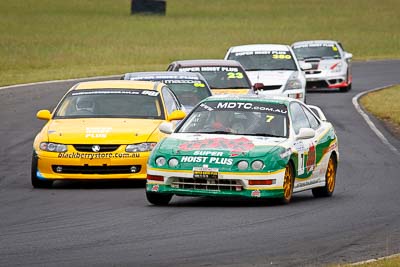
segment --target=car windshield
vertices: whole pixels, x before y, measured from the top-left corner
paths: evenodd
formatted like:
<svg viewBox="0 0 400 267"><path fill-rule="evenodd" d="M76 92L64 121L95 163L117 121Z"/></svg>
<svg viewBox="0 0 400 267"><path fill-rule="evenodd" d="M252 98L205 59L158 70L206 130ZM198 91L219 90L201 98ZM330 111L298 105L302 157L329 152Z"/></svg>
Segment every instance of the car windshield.
<svg viewBox="0 0 400 267"><path fill-rule="evenodd" d="M168 85L169 88L173 91L180 102L187 108L193 108L197 103L211 95L211 93L208 88L206 84L200 80L163 80L164 83Z"/></svg>
<svg viewBox="0 0 400 267"><path fill-rule="evenodd" d="M99 90L79 90L71 91L62 101L58 106L55 114L55 118L132 118L155 119L164 119L164 115L158 91L150 90L120 89L103 89Z"/></svg>
<svg viewBox="0 0 400 267"><path fill-rule="evenodd" d="M202 75L207 81L211 89L244 89L242 88L250 89L251 85L244 71L238 67L218 66L204 66L202 67L190 67L188 68L184 67L179 69L180 72L184 71L195 72L201 73Z"/></svg>
<svg viewBox="0 0 400 267"><path fill-rule="evenodd" d="M233 60L239 61L246 71L254 71L265 70L269 71L280 70L297 70L297 67L293 58L290 51L250 51L248 52L235 52L229 54L228 59Z"/></svg>
<svg viewBox="0 0 400 267"><path fill-rule="evenodd" d="M287 107L282 104L254 102L222 101L208 101L200 104L183 123L178 127L177 132L184 133L226 134L259 136L280 137L288 137L288 124Z"/></svg>
<svg viewBox="0 0 400 267"><path fill-rule="evenodd" d="M311 58L330 59L340 59L341 57L338 48L335 44L309 44L305 45L298 45L293 47L294 52L299 60L307 59Z"/></svg>

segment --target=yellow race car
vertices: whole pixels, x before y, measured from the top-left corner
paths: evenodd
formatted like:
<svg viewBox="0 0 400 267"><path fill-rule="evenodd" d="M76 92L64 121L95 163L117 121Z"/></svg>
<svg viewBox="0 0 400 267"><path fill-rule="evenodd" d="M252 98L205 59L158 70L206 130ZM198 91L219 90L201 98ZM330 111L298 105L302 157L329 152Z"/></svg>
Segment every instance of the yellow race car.
<svg viewBox="0 0 400 267"><path fill-rule="evenodd" d="M185 117L185 112L181 110L181 105L174 94L165 84L156 82L130 81L95 81L80 83L74 86L66 93L52 113L48 110L40 110L37 114L37 118L48 121L36 137L33 144L32 169L31 179L33 187L38 188L51 187L54 180L97 179L146 179L146 165L150 152L159 140L166 135L157 129L162 122L172 123Z"/></svg>

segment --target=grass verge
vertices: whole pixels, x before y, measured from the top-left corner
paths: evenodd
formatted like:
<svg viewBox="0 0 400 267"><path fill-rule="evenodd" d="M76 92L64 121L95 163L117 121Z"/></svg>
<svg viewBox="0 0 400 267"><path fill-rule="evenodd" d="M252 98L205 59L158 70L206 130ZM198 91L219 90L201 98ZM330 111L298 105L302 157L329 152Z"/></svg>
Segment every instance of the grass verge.
<svg viewBox="0 0 400 267"><path fill-rule="evenodd" d="M363 107L369 112L378 118L385 122L388 127L396 136L400 137L400 106L399 102L400 96L400 84L389 88L369 93L360 98L360 102Z"/></svg>
<svg viewBox="0 0 400 267"><path fill-rule="evenodd" d="M396 267L400 266L400 256L396 256L398 257L383 259L359 265L355 265L355 266L360 267ZM354 266L353 264L352 266Z"/></svg>
<svg viewBox="0 0 400 267"><path fill-rule="evenodd" d="M167 16L130 16L130 0L99 1L95 0L74 0L64 1L42 0L14 0L12 1L0 1L0 85L4 85L58 79L117 74L131 71L164 70L170 61L181 59L206 58L222 58L229 46L250 43L287 43L308 39L331 39L340 40L348 51L353 53L355 60L400 58L400 22L397 12L400 8L400 0L347 0L327 1L305 0L301 1L285 0L220 0L216 1L204 0L167 0Z"/></svg>

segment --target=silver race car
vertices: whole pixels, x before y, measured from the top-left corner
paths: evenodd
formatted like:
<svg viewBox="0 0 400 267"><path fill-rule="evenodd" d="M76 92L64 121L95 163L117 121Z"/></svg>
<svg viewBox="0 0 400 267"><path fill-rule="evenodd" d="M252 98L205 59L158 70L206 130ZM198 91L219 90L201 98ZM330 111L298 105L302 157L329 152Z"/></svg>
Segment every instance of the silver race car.
<svg viewBox="0 0 400 267"><path fill-rule="evenodd" d="M225 59L237 60L244 66L245 70L255 88L258 89L259 94L266 95L280 95L294 98L304 102L306 97L305 94L306 79L302 71L312 67L307 63L308 67L299 64L290 46L286 45L272 44L254 44L252 45L242 45L229 48L225 56Z"/></svg>
<svg viewBox="0 0 400 267"><path fill-rule="evenodd" d="M311 40L307 41L297 42L292 44L292 48L297 58L300 62L311 63L312 68L308 70L305 70L306 81L306 89L339 89L342 93L350 90L352 86L352 79L351 64L352 54L344 51L342 43L330 40Z"/></svg>

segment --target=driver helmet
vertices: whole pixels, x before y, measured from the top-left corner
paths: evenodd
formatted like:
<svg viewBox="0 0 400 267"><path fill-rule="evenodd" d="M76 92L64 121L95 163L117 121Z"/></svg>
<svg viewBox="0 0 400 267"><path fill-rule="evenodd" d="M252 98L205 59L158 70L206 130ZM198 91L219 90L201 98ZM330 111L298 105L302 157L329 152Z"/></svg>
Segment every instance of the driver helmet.
<svg viewBox="0 0 400 267"><path fill-rule="evenodd" d="M86 96L84 97L82 97L82 96L78 98L76 102L76 110L79 111L86 111L93 112L95 107L95 102L90 98Z"/></svg>

